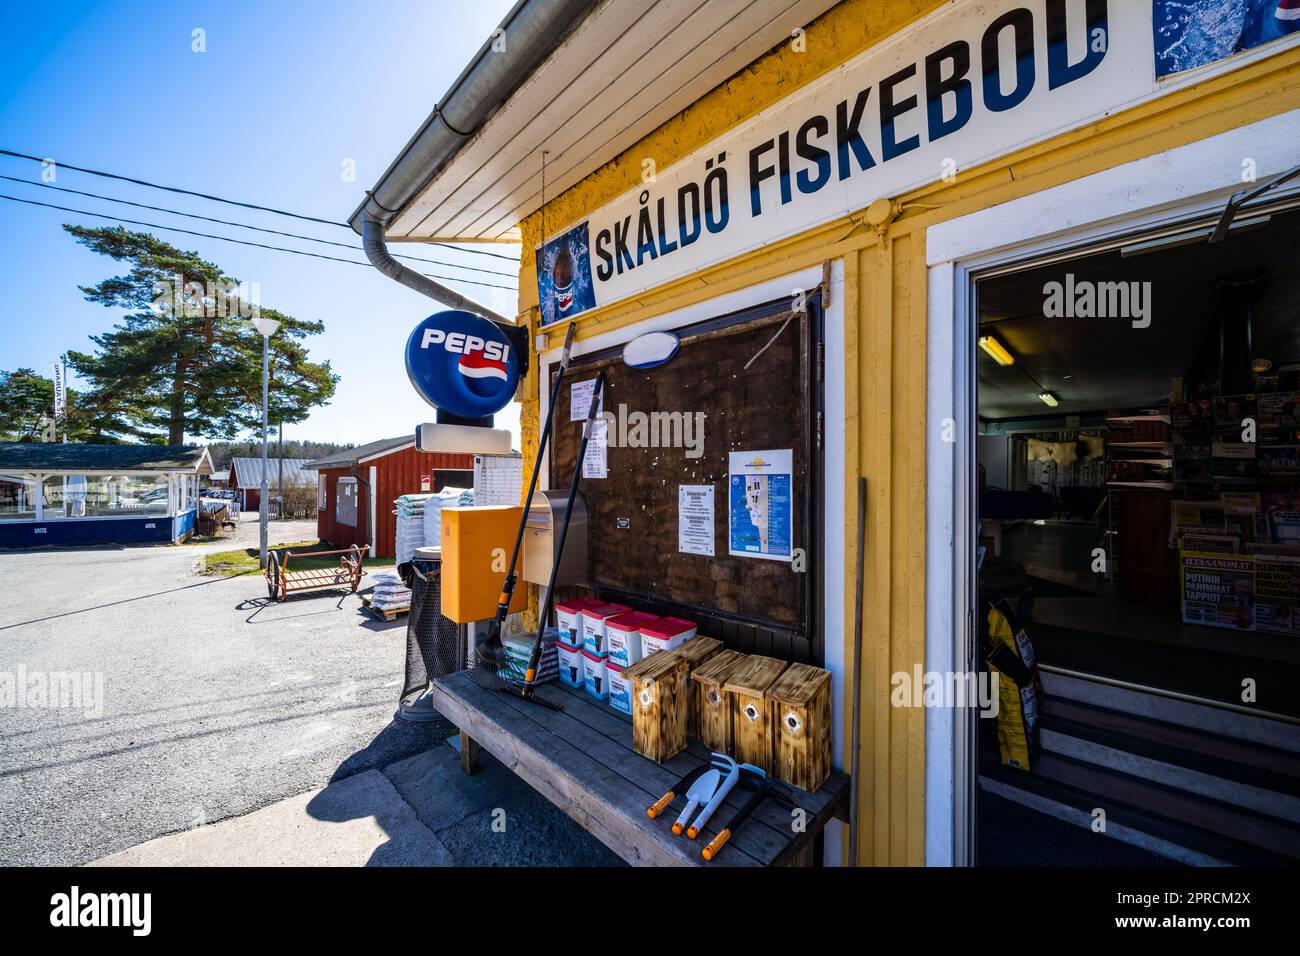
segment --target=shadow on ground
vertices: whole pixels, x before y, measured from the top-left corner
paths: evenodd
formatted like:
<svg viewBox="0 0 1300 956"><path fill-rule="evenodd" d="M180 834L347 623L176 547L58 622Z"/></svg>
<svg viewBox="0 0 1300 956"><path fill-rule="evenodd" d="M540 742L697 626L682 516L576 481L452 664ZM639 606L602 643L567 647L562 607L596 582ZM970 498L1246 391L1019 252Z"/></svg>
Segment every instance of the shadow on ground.
<svg viewBox="0 0 1300 956"><path fill-rule="evenodd" d="M372 853L367 865L490 866L622 866L621 860L484 750L481 754L480 769L472 776L462 772L459 755L445 741L456 729L442 718L424 724L395 720L366 747L343 762L331 779L344 781L376 766L429 836L411 831L402 813L394 811L387 793L374 785L345 792L334 784L313 797L306 810L315 819L338 822L373 816L390 838ZM429 744L422 752L395 761L419 739Z"/></svg>

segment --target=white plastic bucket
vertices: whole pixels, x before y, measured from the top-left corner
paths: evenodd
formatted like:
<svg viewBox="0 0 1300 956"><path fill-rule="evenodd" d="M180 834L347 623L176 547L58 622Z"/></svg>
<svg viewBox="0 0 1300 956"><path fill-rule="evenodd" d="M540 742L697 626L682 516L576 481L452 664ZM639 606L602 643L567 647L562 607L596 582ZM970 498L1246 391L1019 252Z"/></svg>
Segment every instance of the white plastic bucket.
<svg viewBox="0 0 1300 956"><path fill-rule="evenodd" d="M607 654L606 633L605 623L607 619L629 612L630 608L617 604L605 604L598 607L583 609L580 614L582 630L582 643L584 650L596 655L603 656Z"/></svg>
<svg viewBox="0 0 1300 956"><path fill-rule="evenodd" d="M657 620L658 616L644 612L633 611L605 620L605 629L607 650L611 663L623 668L629 667L642 659L641 627Z"/></svg>
<svg viewBox="0 0 1300 956"><path fill-rule="evenodd" d="M661 618L642 627L641 634L643 655L648 656L659 651L675 649L695 636L697 632L696 625L683 619L675 618Z"/></svg>
<svg viewBox="0 0 1300 956"><path fill-rule="evenodd" d="M555 607L559 639L561 643L579 647L583 644L580 615L582 610L601 606L604 602L594 598L578 598L557 603Z"/></svg>
<svg viewBox="0 0 1300 956"><path fill-rule="evenodd" d="M561 642L556 645L560 680L566 685L577 688L584 685L583 653L578 646Z"/></svg>
<svg viewBox="0 0 1300 956"><path fill-rule="evenodd" d="M607 662L606 671L608 687L608 701L611 707L630 716L632 712L632 682L624 677L624 668L615 665L612 660Z"/></svg>
<svg viewBox="0 0 1300 956"><path fill-rule="evenodd" d="M589 652L585 649L581 652L583 663L583 682L585 691L595 698L601 700L607 699L609 692L607 677L606 657L602 655L596 655Z"/></svg>

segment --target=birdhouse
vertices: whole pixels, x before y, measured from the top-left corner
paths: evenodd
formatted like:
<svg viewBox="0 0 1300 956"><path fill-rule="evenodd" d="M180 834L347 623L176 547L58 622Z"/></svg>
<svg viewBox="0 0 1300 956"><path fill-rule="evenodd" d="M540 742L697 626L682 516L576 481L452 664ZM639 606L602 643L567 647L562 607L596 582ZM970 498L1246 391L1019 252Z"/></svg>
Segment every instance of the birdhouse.
<svg viewBox="0 0 1300 956"><path fill-rule="evenodd" d="M767 692L787 666L786 662L774 658L754 655L747 657L729 676L724 684L732 723L732 754L738 762L753 764L769 773L772 769L772 755L773 743L767 703Z"/></svg>
<svg viewBox="0 0 1300 956"><path fill-rule="evenodd" d="M703 637L696 637L681 645L676 651L687 662L687 677L688 717L687 732L689 736L698 738L700 734L699 727L699 698L694 681L690 679L694 672L723 650L722 641L713 638Z"/></svg>
<svg viewBox="0 0 1300 956"><path fill-rule="evenodd" d="M745 655L737 651L724 649L715 654L691 673L691 695L694 699L694 711L696 715L696 735L699 740L712 751L730 754L732 750L731 717L724 686L729 676L745 659Z"/></svg>
<svg viewBox="0 0 1300 956"><path fill-rule="evenodd" d="M639 754L659 762L667 761L686 748L686 728L688 716L686 662L675 650L650 655L625 670L623 676L632 686L633 749Z"/></svg>
<svg viewBox="0 0 1300 956"><path fill-rule="evenodd" d="M832 748L831 731L831 674L824 669L797 663L789 666L767 691L769 722L774 729L773 742L774 776L804 790L815 791L826 781L831 771Z"/></svg>

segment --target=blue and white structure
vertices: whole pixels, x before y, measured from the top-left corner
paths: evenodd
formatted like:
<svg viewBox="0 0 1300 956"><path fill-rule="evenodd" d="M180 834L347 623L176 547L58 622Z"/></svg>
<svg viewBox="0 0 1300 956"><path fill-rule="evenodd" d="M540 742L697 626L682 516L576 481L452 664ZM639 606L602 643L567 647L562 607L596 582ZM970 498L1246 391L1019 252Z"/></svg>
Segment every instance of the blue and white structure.
<svg viewBox="0 0 1300 956"><path fill-rule="evenodd" d="M214 471L207 448L183 446L37 443L0 443L0 548L170 542L185 540L195 529L201 479Z"/></svg>

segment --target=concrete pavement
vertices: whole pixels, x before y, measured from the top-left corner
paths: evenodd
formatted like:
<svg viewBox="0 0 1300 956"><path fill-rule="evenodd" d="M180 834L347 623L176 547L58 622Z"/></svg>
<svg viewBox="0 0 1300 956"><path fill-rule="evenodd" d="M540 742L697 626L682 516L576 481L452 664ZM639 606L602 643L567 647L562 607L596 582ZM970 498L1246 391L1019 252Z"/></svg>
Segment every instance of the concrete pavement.
<svg viewBox="0 0 1300 956"><path fill-rule="evenodd" d="M0 683L18 691L0 716L0 864L85 864L173 833L187 836L138 850L153 861L240 862L262 851L259 862L499 863L616 861L598 844L508 772L466 779L444 739L453 729L444 721L418 725L392 720L404 667L405 619L383 624L362 611L358 597L341 591L298 594L283 604L268 604L261 577L203 578L192 572L202 552L232 547L226 542L205 545L0 552L0 573L10 600L0 606ZM521 825L498 834L485 824L499 807ZM302 529L288 521L274 540L302 540Z"/></svg>
<svg viewBox="0 0 1300 956"><path fill-rule="evenodd" d="M458 755L443 745L379 770L368 770L233 819L159 838L100 859L94 866L434 866L619 865L621 861L485 753L482 770L471 778L461 773Z"/></svg>

